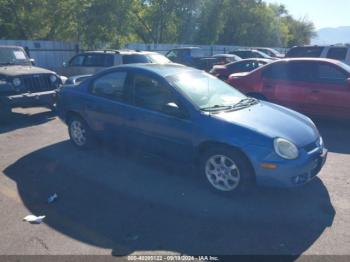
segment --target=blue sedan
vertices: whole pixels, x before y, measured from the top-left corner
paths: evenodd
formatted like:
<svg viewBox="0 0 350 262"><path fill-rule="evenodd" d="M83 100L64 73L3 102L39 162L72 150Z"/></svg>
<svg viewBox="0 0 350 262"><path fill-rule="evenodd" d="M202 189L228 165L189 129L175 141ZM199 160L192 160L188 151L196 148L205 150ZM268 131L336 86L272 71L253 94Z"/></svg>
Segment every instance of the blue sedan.
<svg viewBox="0 0 350 262"><path fill-rule="evenodd" d="M122 145L145 151L178 161L193 163L198 167L198 176L214 189L226 192L241 192L253 184L284 187L293 187L307 183L318 174L325 162L327 154L322 138L313 122L306 116L281 106L247 97L224 82L202 71L174 64L163 65L151 64L135 64L111 68L95 75L74 86L66 86L59 92L58 111L60 117L68 126L71 143L80 148L87 148L93 144L94 139L98 138L117 145Z"/></svg>

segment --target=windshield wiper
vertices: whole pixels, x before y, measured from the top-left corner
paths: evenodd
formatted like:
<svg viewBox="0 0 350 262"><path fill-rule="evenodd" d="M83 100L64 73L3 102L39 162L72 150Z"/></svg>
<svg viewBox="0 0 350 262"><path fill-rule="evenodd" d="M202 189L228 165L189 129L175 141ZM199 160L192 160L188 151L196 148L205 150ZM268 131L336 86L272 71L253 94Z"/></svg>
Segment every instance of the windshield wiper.
<svg viewBox="0 0 350 262"><path fill-rule="evenodd" d="M259 100L254 98L246 97L248 98L245 98L241 100L237 103L232 106L234 108L245 107L253 105L259 102Z"/></svg>
<svg viewBox="0 0 350 262"><path fill-rule="evenodd" d="M232 108L232 106L228 105L215 105L211 106L199 108L202 110L205 111L217 111L228 110Z"/></svg>

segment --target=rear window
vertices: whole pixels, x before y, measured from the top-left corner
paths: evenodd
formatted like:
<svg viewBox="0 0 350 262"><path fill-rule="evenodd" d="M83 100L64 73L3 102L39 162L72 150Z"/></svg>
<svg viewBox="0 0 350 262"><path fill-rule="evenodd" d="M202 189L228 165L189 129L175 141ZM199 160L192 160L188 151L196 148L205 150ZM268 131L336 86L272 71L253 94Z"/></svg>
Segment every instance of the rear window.
<svg viewBox="0 0 350 262"><path fill-rule="evenodd" d="M347 52L347 48L343 47L332 47L334 48L330 48L328 52L327 57L328 58L339 60L345 60Z"/></svg>
<svg viewBox="0 0 350 262"><path fill-rule="evenodd" d="M142 55L138 55L134 54L136 55L123 55L123 64L127 64L140 63L150 63L149 58L145 57L147 56Z"/></svg>
<svg viewBox="0 0 350 262"><path fill-rule="evenodd" d="M324 48L325 47L320 47L314 46L312 47L297 47L290 49L288 53L287 52L286 57L320 57L321 54Z"/></svg>

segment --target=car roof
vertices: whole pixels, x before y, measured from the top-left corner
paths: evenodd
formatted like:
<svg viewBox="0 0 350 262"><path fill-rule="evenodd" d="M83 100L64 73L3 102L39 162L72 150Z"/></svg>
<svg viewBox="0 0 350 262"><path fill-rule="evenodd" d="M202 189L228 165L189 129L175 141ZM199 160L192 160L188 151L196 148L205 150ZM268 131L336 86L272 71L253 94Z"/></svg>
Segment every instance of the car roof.
<svg viewBox="0 0 350 262"><path fill-rule="evenodd" d="M125 49L119 50L107 49L105 50L100 50L88 51L81 53L84 54L118 54L125 55L138 54L142 55L149 54L159 54L155 52L145 51L133 50Z"/></svg>
<svg viewBox="0 0 350 262"><path fill-rule="evenodd" d="M174 50L179 50L194 49L202 49L199 47L178 47L176 48L171 49Z"/></svg>
<svg viewBox="0 0 350 262"><path fill-rule="evenodd" d="M340 61L327 58L319 58L305 57L302 57L298 58L286 58L277 60L274 62L281 62L286 61L284 62L293 61L299 61L304 62L308 61L321 62L326 62L334 64L339 64L340 62Z"/></svg>
<svg viewBox="0 0 350 262"><path fill-rule="evenodd" d="M269 63L275 60L263 58L246 58L248 59L243 59L229 63L228 65L232 64L241 63L254 61L258 62L260 61L264 62Z"/></svg>
<svg viewBox="0 0 350 262"><path fill-rule="evenodd" d="M113 67L114 68L122 69L123 68L136 69L140 69L157 74L163 77L166 77L172 75L181 73L196 72L200 71L200 70L190 67L185 66L180 64L173 63L165 64L157 64L145 63L141 63L139 64L126 64Z"/></svg>

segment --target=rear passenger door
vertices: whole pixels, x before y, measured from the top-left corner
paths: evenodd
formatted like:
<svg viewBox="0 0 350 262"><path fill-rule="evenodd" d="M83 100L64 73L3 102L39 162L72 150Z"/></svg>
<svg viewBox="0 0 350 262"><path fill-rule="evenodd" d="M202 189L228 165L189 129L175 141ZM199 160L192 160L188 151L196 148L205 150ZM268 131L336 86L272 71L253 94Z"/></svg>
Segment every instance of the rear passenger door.
<svg viewBox="0 0 350 262"><path fill-rule="evenodd" d="M264 96L269 100L288 107L298 110L300 110L300 90L297 88L295 88L295 84L289 80L288 73L288 67L287 63L278 63L272 64L268 67L266 67L262 73L262 85L261 89Z"/></svg>

